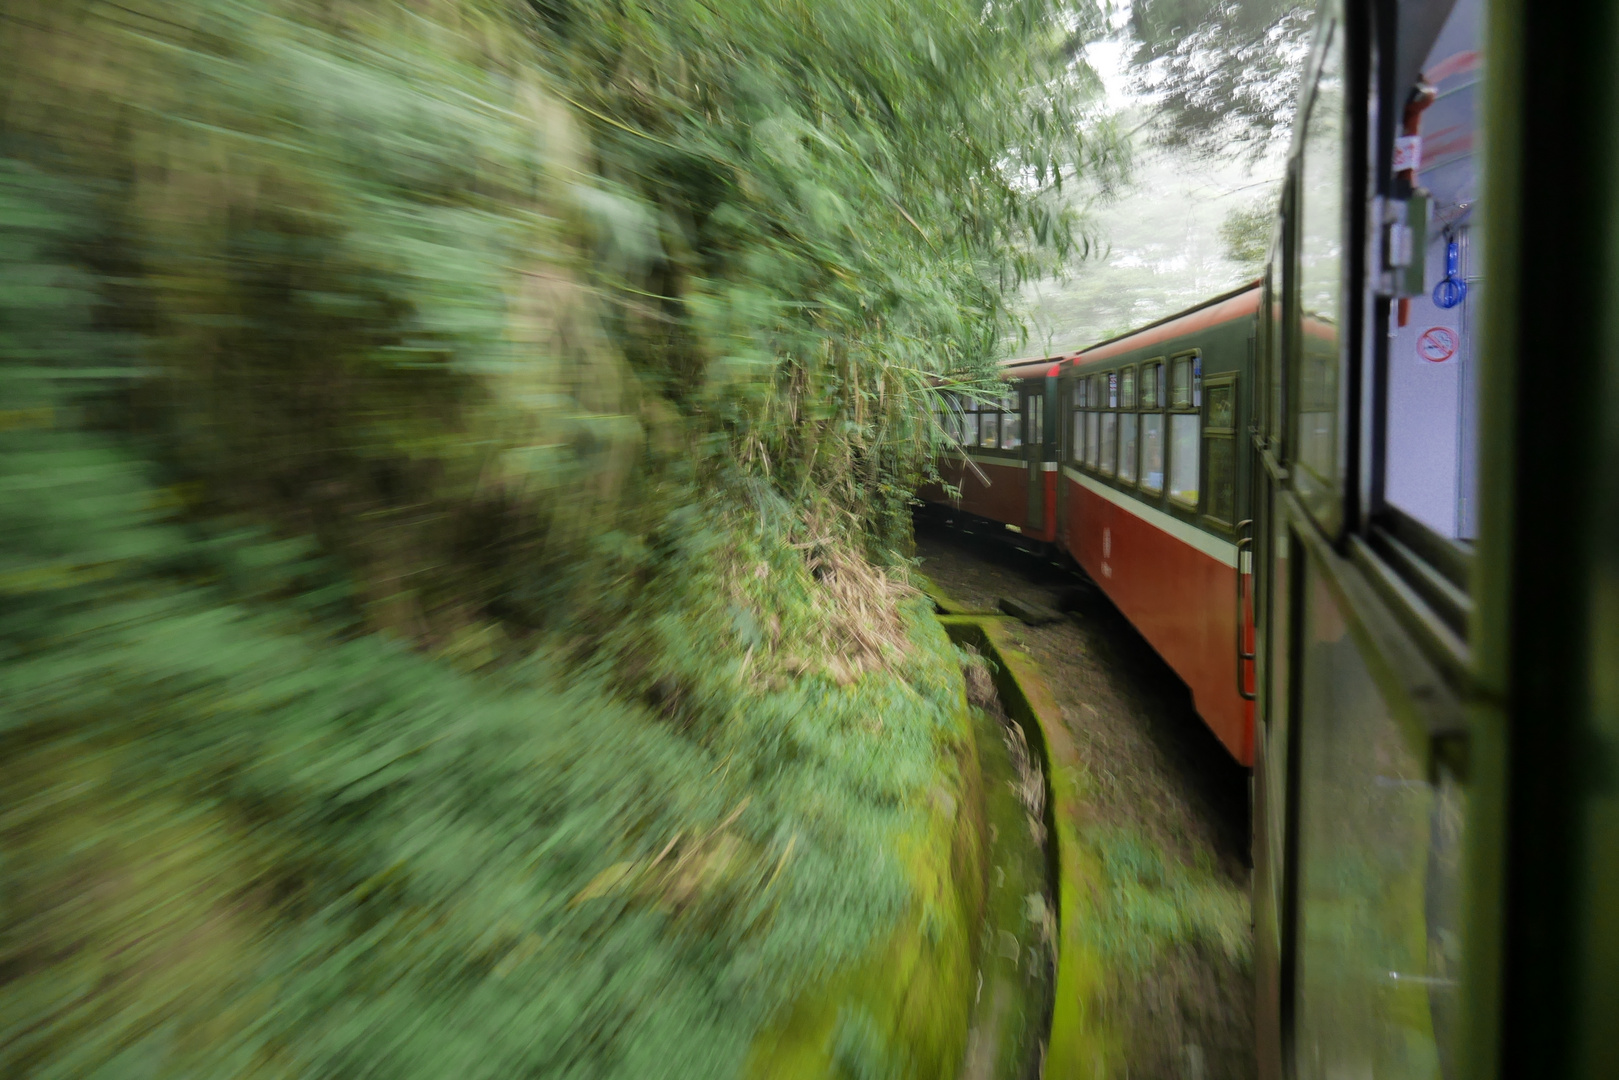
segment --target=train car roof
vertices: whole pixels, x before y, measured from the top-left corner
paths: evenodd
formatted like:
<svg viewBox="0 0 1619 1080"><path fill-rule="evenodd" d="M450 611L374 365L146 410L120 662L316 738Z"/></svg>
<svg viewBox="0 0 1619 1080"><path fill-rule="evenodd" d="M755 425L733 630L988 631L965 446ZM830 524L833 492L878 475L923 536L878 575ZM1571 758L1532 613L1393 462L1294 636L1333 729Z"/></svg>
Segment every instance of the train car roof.
<svg viewBox="0 0 1619 1080"><path fill-rule="evenodd" d="M1263 279L1256 280L1117 337L1108 339L1069 355L1068 359L1076 366L1107 359L1138 348L1143 348L1257 312Z"/></svg>
<svg viewBox="0 0 1619 1080"><path fill-rule="evenodd" d="M1067 357L1067 353L1047 357L1014 359L1001 361L1001 378L1006 379L1019 379L1037 377L1048 374L1053 366L1059 366Z"/></svg>

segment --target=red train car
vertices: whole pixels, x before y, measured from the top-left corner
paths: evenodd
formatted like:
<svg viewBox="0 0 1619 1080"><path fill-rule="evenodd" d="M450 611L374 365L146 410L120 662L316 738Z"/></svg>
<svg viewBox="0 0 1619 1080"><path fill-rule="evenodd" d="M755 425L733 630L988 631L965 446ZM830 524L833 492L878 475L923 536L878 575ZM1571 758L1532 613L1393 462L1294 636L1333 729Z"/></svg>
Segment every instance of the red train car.
<svg viewBox="0 0 1619 1080"><path fill-rule="evenodd" d="M1247 538L1236 508L1246 505L1248 455L1238 452L1252 383L1261 290L1257 282L1127 334L1066 356L1010 362L1002 367L1007 390L1000 403L947 399L947 424L963 446L961 455L940 465L941 477L960 492L957 500L939 483L921 490L920 498L1001 523L1032 541L1052 545L1076 561L1187 684L1200 715L1238 763L1252 765L1254 748L1250 679L1252 620L1243 597Z"/></svg>
<svg viewBox="0 0 1619 1080"><path fill-rule="evenodd" d="M1056 539L1058 523L1056 509L1058 468L1055 391L1066 357L1057 356L1038 359L1008 361L1001 366L1006 389L999 401L986 401L959 394L946 394L941 420L960 445L960 450L937 464L941 481L924 486L918 494L923 500L952 507L1001 524L1031 541L1050 543Z"/></svg>

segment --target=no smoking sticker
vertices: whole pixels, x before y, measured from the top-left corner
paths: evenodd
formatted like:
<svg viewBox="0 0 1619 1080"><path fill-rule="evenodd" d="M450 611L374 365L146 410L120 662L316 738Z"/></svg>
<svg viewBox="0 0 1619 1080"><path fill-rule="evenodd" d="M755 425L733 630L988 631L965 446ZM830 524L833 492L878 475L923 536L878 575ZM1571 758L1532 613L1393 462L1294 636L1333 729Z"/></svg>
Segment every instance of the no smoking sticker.
<svg viewBox="0 0 1619 1080"><path fill-rule="evenodd" d="M1451 359L1456 353L1459 341L1457 332L1449 327L1437 326L1425 330L1420 336L1417 343L1417 352L1422 359L1434 363L1442 363Z"/></svg>

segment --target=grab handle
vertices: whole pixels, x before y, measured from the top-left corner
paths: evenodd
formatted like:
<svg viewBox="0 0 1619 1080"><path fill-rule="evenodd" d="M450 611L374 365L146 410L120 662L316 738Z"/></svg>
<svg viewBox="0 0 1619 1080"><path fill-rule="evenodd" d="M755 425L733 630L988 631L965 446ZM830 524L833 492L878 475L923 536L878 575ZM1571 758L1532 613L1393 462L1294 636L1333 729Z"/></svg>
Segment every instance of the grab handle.
<svg viewBox="0 0 1619 1080"><path fill-rule="evenodd" d="M1236 525L1237 534L1235 568L1236 680L1238 693L1244 700L1253 701L1257 694L1247 689L1245 663L1255 660L1255 653L1245 648L1246 626L1245 587L1244 583L1243 558L1245 553L1251 554L1253 538L1249 531L1253 525L1252 519L1245 519Z"/></svg>

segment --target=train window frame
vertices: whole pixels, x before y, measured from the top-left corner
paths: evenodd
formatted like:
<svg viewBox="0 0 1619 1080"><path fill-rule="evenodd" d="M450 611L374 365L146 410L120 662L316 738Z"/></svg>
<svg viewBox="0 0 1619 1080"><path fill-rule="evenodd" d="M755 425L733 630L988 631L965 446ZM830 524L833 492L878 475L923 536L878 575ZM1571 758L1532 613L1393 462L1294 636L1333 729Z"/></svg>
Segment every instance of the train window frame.
<svg viewBox="0 0 1619 1080"><path fill-rule="evenodd" d="M1137 487L1139 479L1139 424L1137 402L1139 363L1129 363L1118 368L1118 401L1115 440L1115 468L1112 475L1120 485L1131 488ZM1130 441L1133 452L1128 463L1125 451L1127 427L1132 431Z"/></svg>
<svg viewBox="0 0 1619 1080"><path fill-rule="evenodd" d="M1180 408L1193 409L1200 409L1202 404L1202 348L1194 348L1170 354L1167 361L1172 365L1180 361L1187 361L1190 365L1190 404Z"/></svg>
<svg viewBox="0 0 1619 1080"><path fill-rule="evenodd" d="M1166 469L1160 468L1157 486L1149 482L1145 461L1147 437L1147 417L1156 417L1159 421L1157 434L1160 447L1161 467L1167 460L1167 422L1164 418L1167 411L1167 356L1157 356L1140 363L1137 378L1137 443L1137 468L1136 487L1142 492L1156 499L1164 495ZM1146 401L1144 391L1148 371L1153 372L1153 393L1151 401Z"/></svg>
<svg viewBox="0 0 1619 1080"><path fill-rule="evenodd" d="M1139 408L1144 411L1162 411L1164 407L1163 380L1163 369L1166 357L1156 357L1143 362L1139 365L1140 371L1137 382L1138 401L1146 372L1150 369L1154 371L1154 394L1152 402L1141 401Z"/></svg>
<svg viewBox="0 0 1619 1080"><path fill-rule="evenodd" d="M1237 437L1240 425L1240 373L1232 371L1210 376L1203 382L1205 391L1230 387L1230 425L1218 427L1210 421L1211 393L1204 392L1198 434L1200 449L1199 503L1203 520L1224 532L1234 531L1240 505ZM1214 512L1211 476L1214 456L1210 451L1210 444L1216 441L1228 443L1230 447L1231 519L1222 518Z"/></svg>
<svg viewBox="0 0 1619 1080"><path fill-rule="evenodd" d="M1203 440L1201 350L1195 348L1170 354L1164 363L1170 375L1164 430L1165 459L1163 492L1169 504L1195 514L1201 512L1205 503L1206 485L1202 474L1205 464L1202 448ZM1196 466L1197 492L1193 499L1186 499L1175 493L1171 479L1175 473L1175 430L1177 416L1196 416L1197 431L1192 441L1196 447L1199 459ZM1176 404L1175 371L1183 363L1187 374L1187 401L1183 404Z"/></svg>
<svg viewBox="0 0 1619 1080"><path fill-rule="evenodd" d="M1086 407L1088 385L1083 377L1074 377L1069 380L1071 388L1071 415L1076 426L1069 429L1070 443L1068 450L1067 459L1077 468L1083 465L1086 432L1089 424L1088 411Z"/></svg>
<svg viewBox="0 0 1619 1080"><path fill-rule="evenodd" d="M1102 411L1100 402L1102 382L1101 377L1098 373L1089 373L1084 377L1091 381L1088 396L1089 404L1088 408L1091 418L1087 423L1087 439L1082 467L1094 473L1100 473L1100 418Z"/></svg>
<svg viewBox="0 0 1619 1080"><path fill-rule="evenodd" d="M1167 365L1170 374L1169 391L1166 397L1166 408L1168 412L1187 411L1193 408L1192 371L1191 356L1187 354L1177 354L1168 358ZM1177 399L1179 388L1176 384L1176 378L1184 362L1187 374L1186 399L1183 403Z"/></svg>
<svg viewBox="0 0 1619 1080"><path fill-rule="evenodd" d="M1001 404L1001 416L998 448L1004 454L1022 456L1024 442L1023 415L1021 404L1021 387L1017 384L1012 384L1012 389L1003 396ZM1015 434L1008 435L1008 421ZM1016 441L1009 446L1009 439Z"/></svg>
<svg viewBox="0 0 1619 1080"><path fill-rule="evenodd" d="M1328 537L1339 537L1345 528L1349 494L1355 470L1350 445L1356 439L1348 409L1354 363L1350 353L1360 298L1344 279L1353 258L1353 242L1344 232L1345 222L1354 216L1354 196L1350 188L1354 157L1346 142L1340 151L1337 182L1339 236L1343 249L1339 255L1336 357L1331 365L1319 369L1332 374L1335 403L1332 409L1305 409L1309 396L1305 295L1312 202L1309 195L1312 166L1318 159L1310 153L1310 139L1331 99L1323 96L1324 79L1333 76L1340 80L1337 123L1344 138L1353 127L1354 100L1345 81L1349 55L1348 30L1341 13L1330 16L1321 37L1321 59L1306 73L1310 81L1299 112L1299 148L1289 168L1288 193L1285 205L1287 249L1283 283L1287 340L1281 363L1286 367L1285 414L1281 419L1289 464L1289 486L1315 525ZM1306 416L1330 416L1333 475L1324 475L1309 459L1311 442L1305 431ZM1328 62L1337 68L1329 74Z"/></svg>

